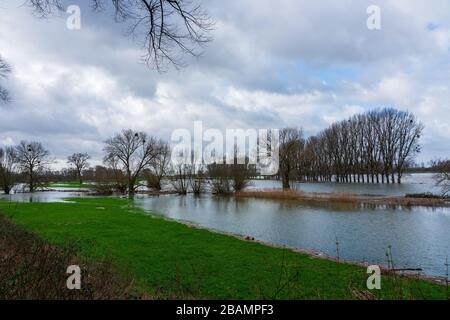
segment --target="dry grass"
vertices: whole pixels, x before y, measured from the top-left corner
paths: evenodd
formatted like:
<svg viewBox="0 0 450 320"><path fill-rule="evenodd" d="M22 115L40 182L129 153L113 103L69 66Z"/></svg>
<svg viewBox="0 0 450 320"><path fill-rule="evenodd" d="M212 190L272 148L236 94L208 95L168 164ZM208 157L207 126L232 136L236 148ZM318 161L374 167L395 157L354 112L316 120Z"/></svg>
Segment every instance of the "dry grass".
<svg viewBox="0 0 450 320"><path fill-rule="evenodd" d="M49 244L33 234L22 229L0 214L0 300L30 300L67 299L71 300L92 299L125 299L136 298L129 293L132 282L128 277L120 275L114 269L109 261L93 262L78 258L75 254L74 246L60 248ZM69 265L79 265L82 271L81 290L69 290L66 285L67 277L66 270Z"/></svg>
<svg viewBox="0 0 450 320"><path fill-rule="evenodd" d="M383 196L366 196L347 193L310 193L294 190L287 190L273 189L275 190L253 191L249 191L236 193L236 197L245 198L254 198L280 200L293 200L303 202L332 202L347 203L394 206L403 206L407 207L414 206L439 207L450 207L450 203L444 199L424 198L391 197Z"/></svg>

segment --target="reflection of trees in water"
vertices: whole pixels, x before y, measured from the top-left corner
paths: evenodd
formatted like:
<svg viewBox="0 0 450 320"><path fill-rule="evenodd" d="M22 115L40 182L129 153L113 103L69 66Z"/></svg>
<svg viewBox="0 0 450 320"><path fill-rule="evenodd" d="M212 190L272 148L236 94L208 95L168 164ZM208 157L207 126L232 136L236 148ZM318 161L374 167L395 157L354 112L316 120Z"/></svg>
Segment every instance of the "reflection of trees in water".
<svg viewBox="0 0 450 320"><path fill-rule="evenodd" d="M303 200L300 204L298 200L292 199L279 200L263 199L252 199L256 200L274 203L276 201L280 210L283 209L297 209L301 210L302 208L315 210L319 209L338 212L360 212L364 210L400 210L411 211L412 207L406 206L402 206L394 204L380 204L368 203L346 202L329 201L325 200Z"/></svg>

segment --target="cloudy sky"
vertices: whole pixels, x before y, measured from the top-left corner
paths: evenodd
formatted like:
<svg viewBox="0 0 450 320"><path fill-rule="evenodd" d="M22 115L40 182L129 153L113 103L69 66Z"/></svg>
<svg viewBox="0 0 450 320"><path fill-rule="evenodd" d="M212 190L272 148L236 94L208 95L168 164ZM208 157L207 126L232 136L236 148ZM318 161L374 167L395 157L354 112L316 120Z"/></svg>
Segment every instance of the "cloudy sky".
<svg viewBox="0 0 450 320"><path fill-rule="evenodd" d="M62 166L67 155L76 152L89 152L96 161L101 160L102 140L124 128L141 130L168 140L174 128L192 129L194 120L202 120L206 128L275 128L287 126L303 127L307 135L315 134L333 122L363 111L387 106L414 112L425 124L425 132L422 138L423 152L417 161L426 161L438 157L450 156L450 1L440 0L427 1L297 0L206 0L203 6L215 20L214 41L208 45L202 57L188 60L188 67L180 71L172 69L162 75L141 64L142 51L137 43L125 35L126 25L114 23L110 10L100 14L93 14L82 0L71 1L81 7L82 28L77 31L66 29L66 15L45 20L34 18L29 8L21 6L22 1L0 1L0 53L14 68L8 82L1 83L10 90L13 101L8 105L0 105L0 144L14 144L23 139L42 141ZM368 30L366 8L374 3L381 8L381 30Z"/></svg>

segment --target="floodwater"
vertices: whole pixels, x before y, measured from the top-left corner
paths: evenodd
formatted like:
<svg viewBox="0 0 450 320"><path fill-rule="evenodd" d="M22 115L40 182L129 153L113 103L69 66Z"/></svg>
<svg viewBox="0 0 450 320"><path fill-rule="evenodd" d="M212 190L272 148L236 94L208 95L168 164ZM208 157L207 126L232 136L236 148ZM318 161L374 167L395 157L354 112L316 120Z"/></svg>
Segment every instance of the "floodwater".
<svg viewBox="0 0 450 320"><path fill-rule="evenodd" d="M232 197L224 198L207 195L196 197L192 195L184 196L169 195L159 196L137 195L134 203L148 212L159 214L180 221L187 221L206 228L246 236L251 236L258 240L277 245L315 251L327 256L337 257L337 247L341 259L387 265L386 250L391 245L395 267L422 268L423 274L435 276L446 276L446 258L450 256L450 208L426 208L422 207L404 208L393 208L341 203L300 204L290 200L237 199ZM401 195L412 193L435 191L431 174L419 174L408 177L402 185L322 184L314 183L296 185L301 190L319 192L351 192L360 194ZM84 195L76 192L44 192L32 194L17 194L10 197L12 201L61 201L64 198ZM278 187L279 181L254 181L252 188L261 189Z"/></svg>
<svg viewBox="0 0 450 320"><path fill-rule="evenodd" d="M332 182L326 183L291 183L291 188L307 192L322 192L329 193L333 192L344 193L351 193L363 195L375 195L398 196L403 196L407 194L422 193L429 192L439 194L439 188L435 184L432 173L420 173L416 174L405 175L402 180L402 184L395 184L343 183L336 183ZM268 189L281 188L282 186L281 181L269 180L254 180L249 188L250 189Z"/></svg>
<svg viewBox="0 0 450 320"><path fill-rule="evenodd" d="M258 240L281 246L318 251L327 256L337 256L337 242L341 259L387 265L386 251L388 246L392 247L393 258L395 267L422 268L425 275L446 276L445 258L450 256L450 208L432 208L415 207L411 209L397 209L349 204L332 204L328 203L312 205L299 204L294 201L225 198L206 196L197 197L190 195L187 196L159 196L155 197L139 196L134 200L138 206L150 212L156 212L173 219L191 222L203 227L245 236L251 236Z"/></svg>

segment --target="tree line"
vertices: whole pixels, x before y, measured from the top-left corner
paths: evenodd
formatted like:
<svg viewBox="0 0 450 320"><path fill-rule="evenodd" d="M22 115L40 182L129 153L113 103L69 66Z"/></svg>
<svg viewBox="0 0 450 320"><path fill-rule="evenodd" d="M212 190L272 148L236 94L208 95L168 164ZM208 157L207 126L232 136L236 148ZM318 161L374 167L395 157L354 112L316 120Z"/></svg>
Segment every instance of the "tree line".
<svg viewBox="0 0 450 320"><path fill-rule="evenodd" d="M22 182L30 192L50 181L63 181L77 179L82 186L83 179L94 181L99 193L108 193L117 192L134 194L143 181L151 189L159 191L163 188L163 182L170 184L172 190L180 194L191 192L198 194L207 190L217 194L227 194L243 190L249 183L249 179L258 176L257 166L250 164L248 160L238 161L236 147L234 161L230 163L201 165L188 161L177 164L171 162L171 148L167 142L142 132L124 130L105 141L103 164L90 169L90 156L86 153L75 153L66 158L71 169L64 169L57 172L49 169L49 165L53 162L47 149L39 142L21 142L16 146L8 146L0 149L0 188L8 193L17 182ZM412 113L389 108L356 115L348 119L334 123L316 135L305 138L301 129L285 128L280 130L278 146L279 150L279 170L275 177L281 180L284 189L289 189L292 181L355 183L401 183L404 172L413 162L414 158L420 151L419 141L424 127ZM441 185L444 179L449 176L441 175ZM446 168L442 161L439 168Z"/></svg>
<svg viewBox="0 0 450 320"><path fill-rule="evenodd" d="M0 149L0 188L8 195L16 184L21 183L24 191L33 192L38 189L44 189L49 182L60 182L77 180L81 188L86 180L96 182L92 186L95 192L100 194L123 193L134 194L144 180L148 188L159 191L163 188L162 181L166 179L174 191L180 194L194 193L199 194L208 189L213 193L226 194L243 190L247 185L249 177L256 175L256 171L247 161L231 164L213 164L206 166L199 166L192 161L176 164L171 163L171 149L168 143L160 139L150 136L143 132L136 132L132 130L124 130L105 141L103 164L91 168L89 163L90 155L86 153L75 153L66 158L70 168L54 171L49 167L54 161L50 156L50 152L39 142L32 142L22 141L16 146L8 146Z"/></svg>
<svg viewBox="0 0 450 320"><path fill-rule="evenodd" d="M304 138L301 130L293 128L282 129L280 133L280 176L283 182L283 188L289 188L291 179L299 181L312 181L316 182L331 181L350 183L401 183L402 177L405 171L413 162L414 158L420 151L419 141L424 127L412 113L389 108L356 115L348 119L334 123L329 127L314 136Z"/></svg>

